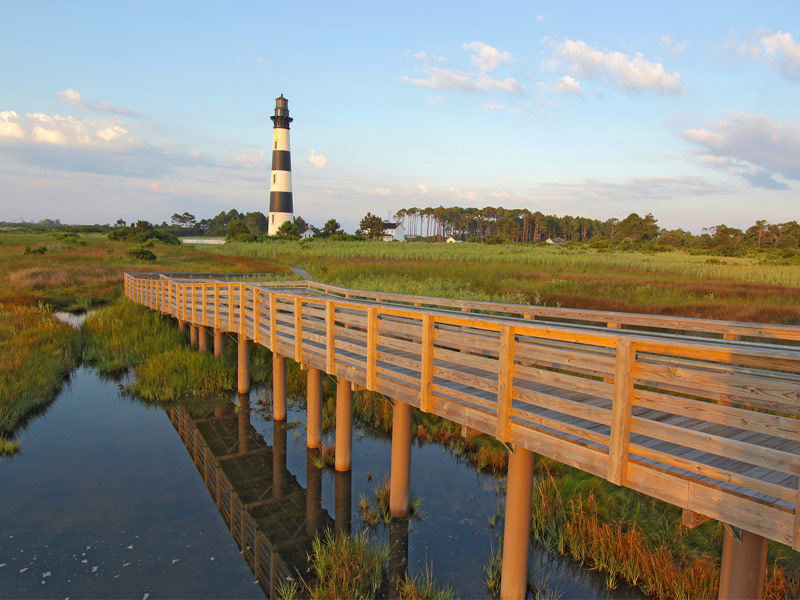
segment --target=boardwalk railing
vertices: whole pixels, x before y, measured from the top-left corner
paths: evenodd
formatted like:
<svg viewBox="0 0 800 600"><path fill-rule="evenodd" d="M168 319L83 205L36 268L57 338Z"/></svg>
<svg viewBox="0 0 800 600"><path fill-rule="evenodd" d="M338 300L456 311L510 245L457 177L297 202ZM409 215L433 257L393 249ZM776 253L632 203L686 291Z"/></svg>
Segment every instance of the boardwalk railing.
<svg viewBox="0 0 800 600"><path fill-rule="evenodd" d="M199 280L176 274L164 275L125 275L125 293L131 300L196 325L239 333L277 353L443 417L681 507L800 549L800 522L797 509L800 487L800 358L798 327L702 320L461 301L349 290L310 282L249 283L219 280L211 274ZM568 319L579 323L547 322L539 318ZM648 324L657 332L631 330ZM730 340L737 335L757 342ZM696 336L726 336L727 340Z"/></svg>

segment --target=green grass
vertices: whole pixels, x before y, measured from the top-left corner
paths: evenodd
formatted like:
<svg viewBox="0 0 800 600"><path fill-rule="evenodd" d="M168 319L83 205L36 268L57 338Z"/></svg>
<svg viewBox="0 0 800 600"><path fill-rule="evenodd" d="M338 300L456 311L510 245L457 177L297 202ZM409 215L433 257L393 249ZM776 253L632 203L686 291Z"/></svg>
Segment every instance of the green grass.
<svg viewBox="0 0 800 600"><path fill-rule="evenodd" d="M0 456L8 456L16 454L19 451L21 444L18 440L8 439L0 437Z"/></svg>
<svg viewBox="0 0 800 600"><path fill-rule="evenodd" d="M390 523L395 517L391 515L389 508L390 492L390 483L388 479L374 488L374 505L366 495L360 493L359 500L359 506L361 510L361 517L368 527L376 525L380 523ZM407 517L412 518L420 516L419 510L422 502L421 498L413 496L409 498L409 511Z"/></svg>
<svg viewBox="0 0 800 600"><path fill-rule="evenodd" d="M50 403L68 375L77 365L80 357L81 338L78 331L56 320L47 307L43 309L21 306L0 304L0 437L11 437L26 421L30 416Z"/></svg>
<svg viewBox="0 0 800 600"><path fill-rule="evenodd" d="M216 358L209 352L202 353L188 346L188 334L178 330L175 320L128 301L122 301L101 309L86 321L84 328L85 339L83 357L86 362L95 365L102 373L114 373L134 368L136 376L130 387L131 392L144 399L154 401L167 401L189 396L207 396L231 391L235 388L237 361L235 344L229 342L222 357ZM271 380L271 352L260 346L252 345L250 356L250 375L252 383L264 383Z"/></svg>
<svg viewBox="0 0 800 600"><path fill-rule="evenodd" d="M375 598L383 582L389 555L388 545L371 543L365 533L352 537L344 533L335 535L327 530L323 535L315 538L312 542L312 549L308 558L317 581L312 585L307 585L307 596L313 600L348 598L356 598L368 600Z"/></svg>
<svg viewBox="0 0 800 600"><path fill-rule="evenodd" d="M401 600L449 600L455 597L453 590L449 586L439 587L434 580L431 568L427 564L424 573L414 575L410 576L406 573L397 583L397 597Z"/></svg>
<svg viewBox="0 0 800 600"><path fill-rule="evenodd" d="M222 254L236 254L305 268L319 281L359 289L465 299L538 304L567 307L765 322L800 323L800 269L795 265L777 265L771 253L760 253L740 258L711 258L680 251L661 253L600 251L586 247L549 247L525 245L489 246L469 243L456 245L417 243L394 244L379 242L350 243L318 240L313 242L274 242L259 244L229 244L210 251Z"/></svg>

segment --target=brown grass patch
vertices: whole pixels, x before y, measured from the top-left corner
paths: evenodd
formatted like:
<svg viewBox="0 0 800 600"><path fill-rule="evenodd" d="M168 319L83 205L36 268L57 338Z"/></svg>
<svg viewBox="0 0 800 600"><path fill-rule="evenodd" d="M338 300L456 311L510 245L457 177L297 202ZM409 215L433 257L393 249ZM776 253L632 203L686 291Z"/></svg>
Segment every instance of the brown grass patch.
<svg viewBox="0 0 800 600"><path fill-rule="evenodd" d="M14 271L9 274L9 284L16 290L40 290L88 285L93 284L121 283L123 270L121 267L81 267L75 268L48 269L44 268L31 268Z"/></svg>

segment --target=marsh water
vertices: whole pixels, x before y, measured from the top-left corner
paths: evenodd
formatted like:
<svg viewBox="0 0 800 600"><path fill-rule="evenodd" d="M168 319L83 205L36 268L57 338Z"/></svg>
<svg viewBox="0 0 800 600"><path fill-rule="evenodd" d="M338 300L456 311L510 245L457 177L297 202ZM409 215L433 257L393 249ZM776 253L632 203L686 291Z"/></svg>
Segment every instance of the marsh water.
<svg viewBox="0 0 800 600"><path fill-rule="evenodd" d="M308 578L305 556L312 535L326 529L365 530L359 507L360 494L373 498L376 486L389 477L390 439L381 433L361 426L353 434L353 471L345 476L315 466L306 448L303 406L291 404L286 425L272 422L265 390L255 389L249 394L169 406L146 404L124 393L125 382L102 378L90 367L77 368L54 403L21 434L21 453L0 461L0 597L27 598L106 597L155 598L259 598L274 592L274 581L285 572ZM374 540L393 543L389 571L407 570L412 575L431 569L438 584L449 585L460 598L489 597L484 572L492 545L498 545L504 501L501 480L481 473L448 450L436 444L413 445L411 493L421 499L420 516L394 526L378 525L369 530ZM533 545L529 578L566 598L632 598L641 596L629 588L606 591L603 578L565 558L552 556Z"/></svg>

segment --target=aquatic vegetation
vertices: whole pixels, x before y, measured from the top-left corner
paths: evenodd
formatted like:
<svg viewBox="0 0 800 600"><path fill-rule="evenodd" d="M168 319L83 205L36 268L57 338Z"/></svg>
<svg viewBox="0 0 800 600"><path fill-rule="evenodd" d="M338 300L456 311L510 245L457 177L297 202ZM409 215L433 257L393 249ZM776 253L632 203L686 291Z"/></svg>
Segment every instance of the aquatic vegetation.
<svg viewBox="0 0 800 600"><path fill-rule="evenodd" d="M17 305L0 303L0 437L10 436L25 422L26 418L52 401L64 380L79 362L81 351L81 337L78 331L57 320L46 306L41 309Z"/></svg>
<svg viewBox="0 0 800 600"><path fill-rule="evenodd" d="M320 446L317 451L313 453L311 459L314 466L320 469L329 468L333 468L335 463L335 446L331 445L327 445L323 443Z"/></svg>
<svg viewBox="0 0 800 600"><path fill-rule="evenodd" d="M136 377L129 390L147 400L162 401L188 396L199 396L223 393L235 389L237 361L235 343L227 344L223 357L215 358L210 352L200 352L188 347L188 333L179 331L173 319L126 300L100 310L88 319L84 327L85 340L83 358L104 373L113 373L135 368ZM252 383L263 383L271 380L271 353L262 346L253 345L250 355L250 374Z"/></svg>
<svg viewBox="0 0 800 600"><path fill-rule="evenodd" d="M359 506L361 510L361 519L369 526L373 526L379 523L390 523L395 517L391 515L389 508L390 490L390 481L387 479L375 487L374 494L375 501L374 506L365 494L359 494ZM421 498L412 495L409 499L409 511L407 517L412 518L420 516L419 510L422 502Z"/></svg>
<svg viewBox="0 0 800 600"><path fill-rule="evenodd" d="M294 600L300 597L301 586L294 580L280 579L275 587L275 591L277 600Z"/></svg>
<svg viewBox="0 0 800 600"><path fill-rule="evenodd" d="M3 437L0 437L0 456L6 455L9 456L15 454L19 451L21 444L18 440L11 439L7 439Z"/></svg>
<svg viewBox="0 0 800 600"><path fill-rule="evenodd" d="M432 570L427 563L423 573L410 576L406 573L397 583L397 597L401 600L450 600L455 597L453 590L449 586L441 587L437 586L433 578Z"/></svg>
<svg viewBox="0 0 800 600"><path fill-rule="evenodd" d="M371 542L365 532L352 537L344 533L336 534L327 531L321 536L317 536L312 542L312 549L308 559L316 579L313 585L306 584L307 596L313 600L341 598L360 598L368 600L375 598L383 582L389 555L388 545Z"/></svg>
<svg viewBox="0 0 800 600"><path fill-rule="evenodd" d="M498 596L500 592L502 568L502 537L497 540L497 546L493 543L490 548L489 561L484 565L485 583L490 592L495 596Z"/></svg>

